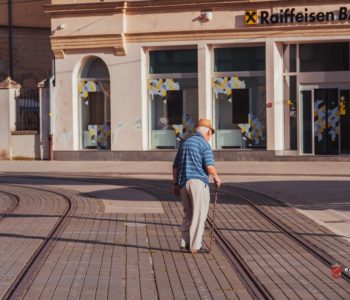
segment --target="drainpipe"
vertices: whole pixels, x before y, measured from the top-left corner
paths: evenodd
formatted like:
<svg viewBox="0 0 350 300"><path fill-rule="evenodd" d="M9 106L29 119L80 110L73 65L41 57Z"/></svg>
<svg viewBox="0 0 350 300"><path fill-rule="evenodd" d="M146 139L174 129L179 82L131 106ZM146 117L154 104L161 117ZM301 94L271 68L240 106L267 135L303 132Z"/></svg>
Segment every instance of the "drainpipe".
<svg viewBox="0 0 350 300"><path fill-rule="evenodd" d="M8 0L8 25L9 23L8 30L8 37L9 49L8 47L9 55L9 68L8 73L9 77L13 79L13 29L12 10L12 0Z"/></svg>
<svg viewBox="0 0 350 300"><path fill-rule="evenodd" d="M48 139L49 143L49 155L51 162L53 159L53 123L54 125L53 118L54 118L53 109L54 97L53 88L55 85L55 72L56 74L55 65L55 57L52 51L52 68L51 75L49 79L49 84L50 104L50 110L49 114L50 120L50 127Z"/></svg>

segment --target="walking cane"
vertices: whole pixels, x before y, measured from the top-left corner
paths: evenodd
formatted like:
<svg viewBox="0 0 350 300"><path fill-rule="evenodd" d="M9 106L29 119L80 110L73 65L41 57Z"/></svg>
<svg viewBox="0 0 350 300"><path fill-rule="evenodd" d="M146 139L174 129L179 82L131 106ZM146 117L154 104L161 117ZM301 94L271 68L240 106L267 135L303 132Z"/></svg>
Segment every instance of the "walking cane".
<svg viewBox="0 0 350 300"><path fill-rule="evenodd" d="M212 247L212 243L214 239L215 220L216 218L216 207L218 196L218 187L216 187L215 192L214 201L213 216L211 230L210 236L209 251L208 251L210 254Z"/></svg>

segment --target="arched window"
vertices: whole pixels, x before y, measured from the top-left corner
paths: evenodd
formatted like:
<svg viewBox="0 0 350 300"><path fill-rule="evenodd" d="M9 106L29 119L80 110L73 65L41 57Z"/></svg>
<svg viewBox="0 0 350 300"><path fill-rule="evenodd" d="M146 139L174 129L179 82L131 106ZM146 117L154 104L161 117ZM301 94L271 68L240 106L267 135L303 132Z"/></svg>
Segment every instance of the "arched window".
<svg viewBox="0 0 350 300"><path fill-rule="evenodd" d="M105 63L99 57L90 57L83 65L81 69L78 84L80 103L81 136L82 149L97 149L110 150L111 125L110 124L110 89L109 72Z"/></svg>

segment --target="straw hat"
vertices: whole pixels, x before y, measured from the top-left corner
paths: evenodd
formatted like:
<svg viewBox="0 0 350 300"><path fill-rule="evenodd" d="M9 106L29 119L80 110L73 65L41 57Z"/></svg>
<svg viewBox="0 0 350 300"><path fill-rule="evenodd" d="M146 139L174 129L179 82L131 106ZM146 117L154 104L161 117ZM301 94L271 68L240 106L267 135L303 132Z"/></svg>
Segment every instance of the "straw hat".
<svg viewBox="0 0 350 300"><path fill-rule="evenodd" d="M200 119L196 126L196 128L200 127L201 126L206 127L211 129L213 134L215 133L215 129L212 127L212 123L211 120L207 119Z"/></svg>

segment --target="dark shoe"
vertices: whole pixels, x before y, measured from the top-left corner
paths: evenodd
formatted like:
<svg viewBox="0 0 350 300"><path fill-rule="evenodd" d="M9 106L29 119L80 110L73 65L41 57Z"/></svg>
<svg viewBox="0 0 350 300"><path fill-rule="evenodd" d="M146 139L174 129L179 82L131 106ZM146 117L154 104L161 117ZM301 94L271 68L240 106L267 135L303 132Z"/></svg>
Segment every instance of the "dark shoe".
<svg viewBox="0 0 350 300"><path fill-rule="evenodd" d="M189 246L184 246L186 247L180 247L180 250L183 251L189 251L190 250Z"/></svg>
<svg viewBox="0 0 350 300"><path fill-rule="evenodd" d="M209 253L208 249L202 247L199 249L192 249L191 252L193 254L205 254Z"/></svg>

